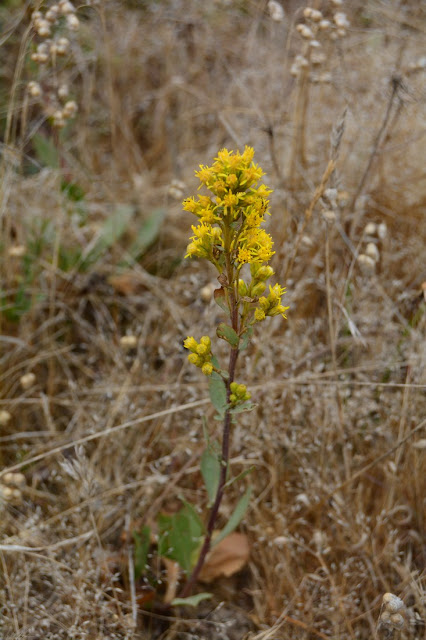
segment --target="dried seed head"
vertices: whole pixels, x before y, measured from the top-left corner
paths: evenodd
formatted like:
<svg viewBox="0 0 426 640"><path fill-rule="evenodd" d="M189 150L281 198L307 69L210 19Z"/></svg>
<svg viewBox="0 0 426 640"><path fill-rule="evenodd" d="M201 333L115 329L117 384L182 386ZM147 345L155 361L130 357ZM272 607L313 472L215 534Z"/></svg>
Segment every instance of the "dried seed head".
<svg viewBox="0 0 426 640"><path fill-rule="evenodd" d="M366 255L371 257L375 262L378 262L380 258L380 254L376 244L373 242L369 242L366 247L365 252Z"/></svg>
<svg viewBox="0 0 426 640"><path fill-rule="evenodd" d="M275 0L270 0L267 6L269 14L272 20L276 22L282 22L285 16L283 7L280 3Z"/></svg>
<svg viewBox="0 0 426 640"><path fill-rule="evenodd" d="M77 31L79 28L80 23L78 18L72 13L71 13L67 15L66 20L68 28L73 31Z"/></svg>
<svg viewBox="0 0 426 640"><path fill-rule="evenodd" d="M375 271L376 262L369 256L364 254L360 254L357 259L357 261L360 267L364 274L368 275L372 275Z"/></svg>
<svg viewBox="0 0 426 640"><path fill-rule="evenodd" d="M303 14L305 18L305 19L309 19L313 21L313 22L317 22L321 21L322 17L322 13L318 10L308 7L304 9Z"/></svg>
<svg viewBox="0 0 426 640"><path fill-rule="evenodd" d="M8 255L11 257L21 257L25 255L27 250L25 246L23 245L16 245L9 248Z"/></svg>
<svg viewBox="0 0 426 640"><path fill-rule="evenodd" d="M64 84L62 84L58 89L58 97L63 99L67 97L69 93L69 90L68 85Z"/></svg>
<svg viewBox="0 0 426 640"><path fill-rule="evenodd" d="M27 89L29 94L33 97L39 97L42 93L41 87L39 83L34 81L32 81L28 83Z"/></svg>
<svg viewBox="0 0 426 640"><path fill-rule="evenodd" d="M322 52L314 51L311 55L311 61L313 65L318 66L325 62L326 60L326 55Z"/></svg>
<svg viewBox="0 0 426 640"><path fill-rule="evenodd" d="M338 28L347 29L350 25L350 24L344 12L336 12L333 17L335 24Z"/></svg>
<svg viewBox="0 0 426 640"><path fill-rule="evenodd" d="M25 486L26 482L25 476L21 473L17 473L9 472L4 475L3 480L6 484L10 485L14 485L16 487L21 487Z"/></svg>
<svg viewBox="0 0 426 640"><path fill-rule="evenodd" d="M185 183L177 179L173 179L170 184L168 191L168 195L174 199L181 201L183 198L185 193L186 187Z"/></svg>
<svg viewBox="0 0 426 640"><path fill-rule="evenodd" d="M211 300L213 296L216 285L212 283L210 283L202 287L202 288L200 293L202 301L205 303L209 303Z"/></svg>
<svg viewBox="0 0 426 640"><path fill-rule="evenodd" d="M324 196L330 203L333 207L337 207L337 203L338 193L337 189L333 188L327 188L324 192Z"/></svg>
<svg viewBox="0 0 426 640"><path fill-rule="evenodd" d="M75 9L73 5L70 1L66 0L60 0L59 4L59 8L60 10L63 15L69 15L75 12Z"/></svg>
<svg viewBox="0 0 426 640"><path fill-rule="evenodd" d="M45 19L51 23L55 23L58 17L59 13L59 8L57 5L53 5L46 13L45 15Z"/></svg>
<svg viewBox="0 0 426 640"><path fill-rule="evenodd" d="M137 345L137 337L134 335L125 335L120 338L120 345L123 349L127 351L132 349L136 347Z"/></svg>
<svg viewBox="0 0 426 640"><path fill-rule="evenodd" d="M386 238L387 234L387 227L386 223L382 222L384 223L380 223L378 226L377 232L380 239L383 240Z"/></svg>
<svg viewBox="0 0 426 640"><path fill-rule="evenodd" d="M366 235L374 236L376 234L377 230L377 225L374 223L370 222L365 226L364 233Z"/></svg>
<svg viewBox="0 0 426 640"><path fill-rule="evenodd" d="M72 100L73 101L67 101L65 105L64 106L62 113L64 118L66 119L71 118L75 116L78 110L78 107L76 102Z"/></svg>
<svg viewBox="0 0 426 640"><path fill-rule="evenodd" d="M319 28L324 31L329 29L331 25L331 22L328 20L324 19L319 22Z"/></svg>
<svg viewBox="0 0 426 640"><path fill-rule="evenodd" d="M331 83L332 81L332 74L329 72L323 72L325 73L321 73L318 77L318 81L322 83Z"/></svg>
<svg viewBox="0 0 426 640"><path fill-rule="evenodd" d="M406 609L405 605L402 599L397 596L389 592L384 594L383 599L383 605L389 613L394 613L402 611Z"/></svg>
<svg viewBox="0 0 426 640"><path fill-rule="evenodd" d="M399 630L403 629L408 623L408 616L406 607L402 599L391 593L385 593L382 600L382 605L379 617L378 626L384 626Z"/></svg>
<svg viewBox="0 0 426 640"><path fill-rule="evenodd" d="M51 27L50 23L46 20L45 19L41 19L37 21L36 26L35 24L37 34L41 37L47 37L51 35L50 27Z"/></svg>
<svg viewBox="0 0 426 640"><path fill-rule="evenodd" d="M315 37L312 31L308 26L303 24L299 24L298 26L297 24L297 30L300 34L302 38L309 40L311 40Z"/></svg>
<svg viewBox="0 0 426 640"><path fill-rule="evenodd" d="M20 379L20 383L23 389L26 390L30 388L35 382L36 381L36 377L34 373L30 372L28 373L23 375Z"/></svg>
<svg viewBox="0 0 426 640"><path fill-rule="evenodd" d="M68 51L70 43L68 39L64 37L61 37L57 42L57 54L60 55L65 55Z"/></svg>
<svg viewBox="0 0 426 640"><path fill-rule="evenodd" d="M322 214L325 219L328 223L334 223L336 219L336 213L331 209L327 209L322 211Z"/></svg>
<svg viewBox="0 0 426 640"><path fill-rule="evenodd" d="M6 426L10 420L11 419L11 415L8 411L4 410L0 410L0 426Z"/></svg>

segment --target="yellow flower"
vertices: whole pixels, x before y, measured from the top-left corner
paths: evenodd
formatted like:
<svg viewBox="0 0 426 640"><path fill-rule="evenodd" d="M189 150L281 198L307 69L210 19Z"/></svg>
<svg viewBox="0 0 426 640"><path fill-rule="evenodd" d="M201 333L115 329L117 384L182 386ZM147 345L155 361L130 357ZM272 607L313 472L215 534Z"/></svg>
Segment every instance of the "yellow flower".
<svg viewBox="0 0 426 640"><path fill-rule="evenodd" d="M194 237L201 239L206 237L206 236L210 235L211 231L211 225L203 223L202 223L197 226L198 227L192 226L191 227L191 228L194 234Z"/></svg>
<svg viewBox="0 0 426 640"><path fill-rule="evenodd" d="M190 336L189 336L185 339L184 343L184 347L189 350L193 352L197 352L196 351L198 344L194 337Z"/></svg>
<svg viewBox="0 0 426 640"><path fill-rule="evenodd" d="M231 189L235 189L238 185L238 178L236 174L232 173L233 174L229 174L226 179L226 183Z"/></svg>
<svg viewBox="0 0 426 640"><path fill-rule="evenodd" d="M200 356L195 353L190 353L188 356L188 361L198 367L201 367L203 364L203 360Z"/></svg>
<svg viewBox="0 0 426 640"><path fill-rule="evenodd" d="M238 262L241 264L250 263L252 257L250 252L248 249L240 247L238 253Z"/></svg>
<svg viewBox="0 0 426 640"><path fill-rule="evenodd" d="M238 197L237 195L232 193L233 192L229 192L224 195L224 196L221 202L225 207L231 207L237 205L238 205Z"/></svg>
<svg viewBox="0 0 426 640"><path fill-rule="evenodd" d="M213 175L212 169L206 166L200 165L200 170L195 172L195 175L199 178L200 182L207 185L210 180L212 179Z"/></svg>
<svg viewBox="0 0 426 640"><path fill-rule="evenodd" d="M209 362L205 362L201 368L202 373L207 376L209 376L212 374L213 370L213 365Z"/></svg>
<svg viewBox="0 0 426 640"><path fill-rule="evenodd" d="M247 164L247 165L253 160L254 154L254 148L246 145L242 157L243 162Z"/></svg>
<svg viewBox="0 0 426 640"><path fill-rule="evenodd" d="M199 205L195 202L195 198L193 197L189 197L183 201L183 209L192 213L195 213L196 210Z"/></svg>

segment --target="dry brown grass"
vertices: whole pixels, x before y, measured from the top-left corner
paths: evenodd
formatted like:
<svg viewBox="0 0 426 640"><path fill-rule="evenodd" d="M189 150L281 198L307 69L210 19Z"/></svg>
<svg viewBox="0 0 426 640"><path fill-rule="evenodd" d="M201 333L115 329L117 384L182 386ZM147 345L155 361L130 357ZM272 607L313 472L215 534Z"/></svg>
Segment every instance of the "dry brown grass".
<svg viewBox="0 0 426 640"><path fill-rule="evenodd" d="M1 263L0 410L8 413L0 427L1 501L0 590L2 632L4 639L110 638L243 640L330 638L337 640L374 638L383 594L388 591L403 597L411 618L401 637L421 639L425 631L417 618L425 618L425 302L423 296L426 234L422 70L413 68L421 56L425 22L420 3L345 2L351 26L346 37L328 48L325 66L333 81L307 85L308 112L303 122L307 164L291 168L297 85L289 70L302 45L294 26L302 20L302 3L287 3L284 23L270 20L264 2L197 2L192 0L136 3L110 0L79 10L81 25L66 72L79 105L79 116L60 144L60 169L45 166L33 143L36 130L48 141L54 135L38 104L25 105L24 88L34 72L26 60L30 15L19 1L1 9L5 66L2 74ZM167 191L174 177L187 183L185 197L195 190L194 168L210 161L220 147L241 148L251 143L274 191L270 229L276 241L275 271L288 279L288 323L272 320L254 339L238 366L259 407L241 418L233 433L231 469L236 473L252 465L253 500L242 527L253 545L250 564L240 575L211 584L214 602L176 617L139 611L135 626L125 532L133 523L152 522L160 511L175 509L180 495L205 506L198 464L203 445L202 415L217 434L205 384L187 364L181 341L188 335L213 335L220 313L213 301L200 298L200 290L214 278L207 265L182 260L192 221ZM119 202L133 207L124 234L83 270L82 261ZM161 206L166 216L154 243L123 273L119 265L150 213ZM336 152L336 170L322 187L338 189L338 200L332 207L323 194L311 213L309 206L332 154L330 139L345 110L344 131ZM357 258L371 242L379 248L377 268L364 272ZM83 188L83 201L73 201L60 187L62 178ZM232 485L221 511L224 523L240 487ZM386 237L365 231L367 223L386 223ZM136 347L127 352L119 340L124 334L137 336ZM32 371L35 381L25 390L20 379ZM315 3L330 16L331 3ZM15 297L24 282L24 303ZM12 255L16 247L24 247L24 257ZM10 313L26 309L17 320Z"/></svg>

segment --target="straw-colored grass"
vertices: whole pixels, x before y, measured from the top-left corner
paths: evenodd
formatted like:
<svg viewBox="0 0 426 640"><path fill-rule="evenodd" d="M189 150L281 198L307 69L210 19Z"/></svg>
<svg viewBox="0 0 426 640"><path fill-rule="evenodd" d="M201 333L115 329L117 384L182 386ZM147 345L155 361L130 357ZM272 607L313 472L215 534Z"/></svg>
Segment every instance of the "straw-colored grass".
<svg viewBox="0 0 426 640"><path fill-rule="evenodd" d="M31 11L23 1L8 2L1 7L0 148L1 283L0 358L0 635L6 639L113 639L214 640L423 638L426 613L425 588L425 274L424 75L424 11L418 2L315 2L327 20L344 10L351 25L337 41L321 40L324 61L295 77L291 66L307 47L296 26L309 23L300 2L283 3L284 19L273 21L266 2L171 0L138 2L110 0L78 8L79 28L71 34L68 56L42 68L28 58L40 39L31 26ZM180 496L207 507L198 463L204 446L202 419L206 415L212 436L220 437L203 379L188 365L182 344L187 335L213 335L222 313L211 297L215 277L207 264L183 259L193 219L181 210L181 200L194 192L198 163L209 164L220 147L242 148L251 144L272 188L270 230L275 240L273 265L279 281L287 284L288 323L273 319L256 334L238 367L258 407L240 418L232 434L231 467L235 475L252 465L255 471L225 494L220 525L227 520L245 482L253 486L252 502L240 528L249 538L252 557L241 573L198 588L213 592L213 599L193 610L149 611L143 601L143 583L133 584L132 530L178 508ZM79 110L59 131L49 113L49 96L61 76ZM400 596L406 607L403 629L378 624L384 593ZM150 577L168 582L164 566L154 557ZM31 80L45 87L42 97L27 94ZM159 603L168 584L157 587Z"/></svg>

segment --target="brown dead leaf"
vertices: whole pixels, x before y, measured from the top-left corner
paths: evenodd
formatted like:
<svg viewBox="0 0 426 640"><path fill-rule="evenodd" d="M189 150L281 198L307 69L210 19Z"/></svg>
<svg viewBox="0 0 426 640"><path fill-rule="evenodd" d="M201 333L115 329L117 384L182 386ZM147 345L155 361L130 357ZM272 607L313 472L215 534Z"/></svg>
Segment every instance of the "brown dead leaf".
<svg viewBox="0 0 426 640"><path fill-rule="evenodd" d="M237 533L231 533L214 547L208 555L205 563L200 573L199 579L204 582L209 583L219 576L229 577L243 568L248 561L250 550L248 539L245 534Z"/></svg>
<svg viewBox="0 0 426 640"><path fill-rule="evenodd" d="M167 558L163 557L162 560L165 566L166 570L166 574L167 588L166 592L164 596L164 601L167 605L172 602L176 596L179 579L180 572L180 568L177 562L171 560Z"/></svg>
<svg viewBox="0 0 426 640"><path fill-rule="evenodd" d="M126 272L117 275L113 275L108 278L108 282L114 289L116 293L126 296L130 296L135 294L139 292L145 288L143 283L138 275L131 272Z"/></svg>

